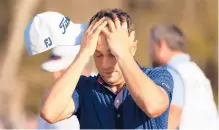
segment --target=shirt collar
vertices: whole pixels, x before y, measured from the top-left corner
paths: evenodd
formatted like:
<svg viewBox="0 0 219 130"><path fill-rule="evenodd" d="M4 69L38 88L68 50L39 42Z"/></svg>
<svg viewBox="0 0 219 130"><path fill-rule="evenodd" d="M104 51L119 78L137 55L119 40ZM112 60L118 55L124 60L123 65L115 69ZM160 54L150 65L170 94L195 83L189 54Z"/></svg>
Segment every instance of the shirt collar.
<svg viewBox="0 0 219 130"><path fill-rule="evenodd" d="M180 54L174 55L168 62L167 64L175 64L179 63L186 62L190 61L190 56L188 54L182 53Z"/></svg>
<svg viewBox="0 0 219 130"><path fill-rule="evenodd" d="M115 93L109 85L103 80L99 74L97 76L97 82L106 88L110 91L115 94L118 94L116 93ZM125 87L125 84L124 85Z"/></svg>

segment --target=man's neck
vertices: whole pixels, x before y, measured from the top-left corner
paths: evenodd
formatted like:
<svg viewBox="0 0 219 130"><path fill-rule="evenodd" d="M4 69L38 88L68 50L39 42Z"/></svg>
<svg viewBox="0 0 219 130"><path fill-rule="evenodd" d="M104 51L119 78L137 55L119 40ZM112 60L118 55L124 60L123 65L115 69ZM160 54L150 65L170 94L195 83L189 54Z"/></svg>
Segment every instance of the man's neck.
<svg viewBox="0 0 219 130"><path fill-rule="evenodd" d="M125 81L123 82L122 82L119 84L115 85L111 85L110 88L114 91L112 92L119 93L125 85Z"/></svg>
<svg viewBox="0 0 219 130"><path fill-rule="evenodd" d="M98 74L98 79L97 79L100 84L102 84L109 89L111 90L109 91L112 91L114 93L119 93L125 85L125 81L124 78L122 78L118 81L117 82L112 84L108 83L102 79L103 78L99 75Z"/></svg>

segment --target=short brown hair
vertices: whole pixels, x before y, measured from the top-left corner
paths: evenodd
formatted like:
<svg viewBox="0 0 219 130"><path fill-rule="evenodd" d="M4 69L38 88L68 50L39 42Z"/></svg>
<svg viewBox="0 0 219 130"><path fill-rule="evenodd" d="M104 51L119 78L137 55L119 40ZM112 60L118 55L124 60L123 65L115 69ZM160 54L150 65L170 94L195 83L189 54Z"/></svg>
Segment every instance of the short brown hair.
<svg viewBox="0 0 219 130"><path fill-rule="evenodd" d="M180 28L175 25L176 24L166 23L160 23L162 24L158 24L152 27L150 33L152 39L157 43L161 42L159 41L161 40L165 40L167 43L168 47L172 50L179 50L183 52L186 52L186 40L184 35Z"/></svg>
<svg viewBox="0 0 219 130"><path fill-rule="evenodd" d="M114 8L116 9L103 9L96 13L90 20L89 25L96 19L100 19L104 17L107 17L111 19L112 21L113 19L113 14L114 14L118 17L120 21L122 21L122 17L124 17L126 19L128 27L128 31L129 33L133 31L134 31L134 25L130 16L124 11L120 9Z"/></svg>

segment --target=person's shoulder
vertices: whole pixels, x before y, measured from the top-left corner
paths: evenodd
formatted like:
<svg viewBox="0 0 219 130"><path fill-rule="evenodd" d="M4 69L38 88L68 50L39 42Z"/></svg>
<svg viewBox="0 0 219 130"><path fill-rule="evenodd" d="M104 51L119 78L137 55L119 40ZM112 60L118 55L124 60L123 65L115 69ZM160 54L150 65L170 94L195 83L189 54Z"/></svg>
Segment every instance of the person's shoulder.
<svg viewBox="0 0 219 130"><path fill-rule="evenodd" d="M162 67L148 68L142 68L142 71L147 75L150 77L154 77L155 75L155 77L159 75L159 76L163 76L167 77L172 78L172 76L170 72L169 72L165 66L160 66Z"/></svg>
<svg viewBox="0 0 219 130"><path fill-rule="evenodd" d="M95 72L91 72L90 75L90 76L94 77L98 75L99 74Z"/></svg>
<svg viewBox="0 0 219 130"><path fill-rule="evenodd" d="M169 73L172 75L174 82L178 82L183 83L183 80L180 74L178 73L180 72L178 72L173 68L167 65L168 66L165 66Z"/></svg>
<svg viewBox="0 0 219 130"><path fill-rule="evenodd" d="M144 68L142 69L146 75L158 85L164 88L169 87L167 88L171 90L167 90L172 92L173 86L173 78L172 76L167 69L163 66L160 67L152 68Z"/></svg>
<svg viewBox="0 0 219 130"><path fill-rule="evenodd" d="M87 82L92 81L93 81L97 79L97 75L93 75L87 76L81 75L79 80L82 80L84 82L85 81L89 81Z"/></svg>
<svg viewBox="0 0 219 130"><path fill-rule="evenodd" d="M86 87L88 86L92 87L93 84L94 86L97 80L97 76L85 76L81 75L77 85L77 87L81 87L79 88L84 87L88 88Z"/></svg>
<svg viewBox="0 0 219 130"><path fill-rule="evenodd" d="M168 73L169 71L172 76L176 75L180 75L179 74L175 69L168 65L163 66L167 69L165 70L168 70Z"/></svg>

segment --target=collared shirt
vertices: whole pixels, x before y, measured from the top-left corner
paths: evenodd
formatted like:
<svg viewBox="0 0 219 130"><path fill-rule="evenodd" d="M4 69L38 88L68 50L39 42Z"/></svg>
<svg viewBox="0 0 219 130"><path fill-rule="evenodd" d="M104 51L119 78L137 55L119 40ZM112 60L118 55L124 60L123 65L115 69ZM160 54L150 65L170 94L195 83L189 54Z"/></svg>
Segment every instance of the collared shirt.
<svg viewBox="0 0 219 130"><path fill-rule="evenodd" d="M117 110L122 102L123 98L123 94L122 94L125 88L125 84L124 83L123 87L118 94L112 90L112 88L107 85L102 78L98 75L97 77L97 81L106 88L110 91L116 95L116 97L114 101L114 105Z"/></svg>
<svg viewBox="0 0 219 130"><path fill-rule="evenodd" d="M182 108L184 104L184 84L182 78L177 71L173 69L173 68L168 65L171 64L178 64L186 62L189 62L190 60L190 56L186 54L182 53L183 54L178 54L173 56L168 62L166 66L165 66L167 69L171 74L173 78L174 84L173 95L171 104L178 106L180 108Z"/></svg>
<svg viewBox="0 0 219 130"><path fill-rule="evenodd" d="M75 90L73 93L73 98L75 106L75 110L74 114L78 117L81 129L138 129L136 128L143 129L167 129L168 121L168 117L169 107L164 113L159 116L155 118L151 118L146 115L137 105L132 98L129 91L128 92L127 86L124 86L123 90L116 94L107 89L102 83L98 82L98 76L92 77L86 77L82 76L79 81ZM151 78L155 83L161 87L167 92L170 103L172 98L173 80L171 75L163 66L158 68L151 69L147 68L141 68L143 72ZM116 100L120 96L122 96L122 100L120 101L120 105L116 106L115 104Z"/></svg>

